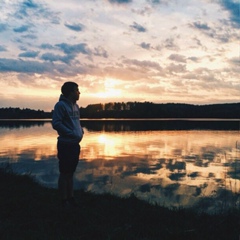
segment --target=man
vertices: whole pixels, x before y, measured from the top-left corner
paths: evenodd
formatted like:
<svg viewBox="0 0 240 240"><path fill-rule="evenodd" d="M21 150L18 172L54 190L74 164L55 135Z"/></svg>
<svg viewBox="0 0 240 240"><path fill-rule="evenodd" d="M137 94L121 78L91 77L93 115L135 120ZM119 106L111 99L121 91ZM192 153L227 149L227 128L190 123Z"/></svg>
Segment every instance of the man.
<svg viewBox="0 0 240 240"><path fill-rule="evenodd" d="M71 206L78 206L74 198L73 187L73 176L77 166L79 160L80 148L79 144L83 137L84 132L80 124L80 116L79 107L76 102L79 98L80 93L77 84L73 82L65 82L61 88L62 95L61 93L59 100L55 105L53 114L52 123L53 128L58 132L58 138L57 145L59 164L59 169L60 173L58 182L58 186L62 200L62 204L64 208Z"/></svg>

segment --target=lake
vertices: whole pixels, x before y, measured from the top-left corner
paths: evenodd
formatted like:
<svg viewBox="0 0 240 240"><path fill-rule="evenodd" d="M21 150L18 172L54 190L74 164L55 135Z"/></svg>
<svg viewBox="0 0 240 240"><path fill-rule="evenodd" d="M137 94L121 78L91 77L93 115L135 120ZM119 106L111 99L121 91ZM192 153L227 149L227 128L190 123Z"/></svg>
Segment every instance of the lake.
<svg viewBox="0 0 240 240"><path fill-rule="evenodd" d="M81 152L80 159L75 176L75 188L102 194L106 192L121 196L127 197L133 194L140 199L168 207L193 207L209 211L216 211L224 209L229 206L240 206L240 127L240 120L202 119L183 119L179 120L175 119L115 120L94 120L87 119L81 121L85 132L81 145ZM0 136L1 140L0 151L0 165L9 164L15 172L23 174L28 173L39 182L48 187L57 188L58 172L58 164L56 148L57 134L52 128L51 121L38 120L33 121L0 121Z"/></svg>

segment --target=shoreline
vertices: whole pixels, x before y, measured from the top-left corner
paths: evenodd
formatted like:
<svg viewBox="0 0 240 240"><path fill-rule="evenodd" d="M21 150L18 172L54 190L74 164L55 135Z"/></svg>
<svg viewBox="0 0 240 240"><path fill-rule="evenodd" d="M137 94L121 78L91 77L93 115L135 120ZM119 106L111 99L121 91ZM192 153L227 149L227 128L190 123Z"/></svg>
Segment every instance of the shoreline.
<svg viewBox="0 0 240 240"><path fill-rule="evenodd" d="M19 175L14 173L6 168L0 168L0 187L1 191L0 206L0 233L1 239L57 239L92 239L96 240L115 239L123 240L121 239L135 240L146 239L150 240L159 239L167 239L171 240L176 239L194 240L211 239L238 239L240 235L240 209L233 209L221 214L208 214L201 211L197 213L190 209L178 208L169 209L164 207L149 204L132 196L128 198L122 198L108 194L99 195L79 190L75 191L75 196L81 207L70 212L63 212L60 208L58 190L45 187L36 182L28 175Z"/></svg>

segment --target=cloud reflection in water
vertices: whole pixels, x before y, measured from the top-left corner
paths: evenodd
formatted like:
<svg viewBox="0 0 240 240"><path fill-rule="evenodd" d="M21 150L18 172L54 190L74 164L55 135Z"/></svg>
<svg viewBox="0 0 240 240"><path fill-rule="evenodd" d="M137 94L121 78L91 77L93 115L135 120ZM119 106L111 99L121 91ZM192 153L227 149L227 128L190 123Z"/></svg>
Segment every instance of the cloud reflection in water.
<svg viewBox="0 0 240 240"><path fill-rule="evenodd" d="M167 206L193 206L204 201L204 207L209 209L220 201L219 197L226 196L222 192L235 193L240 193L240 152L235 146L239 136L239 130L196 130L192 129L180 130L148 129L142 130L125 126L124 131L108 127L104 129L93 130L85 126L85 135L81 145L81 153L80 160L75 177L76 188L80 188L98 193L108 192L123 196L135 195L141 199ZM26 128L0 128L1 139L5 142L0 147L0 162L10 162L16 171L23 172L29 172L41 183L51 187L57 187L58 169L58 163L56 157L56 133L52 130L50 122L43 125L36 125Z"/></svg>

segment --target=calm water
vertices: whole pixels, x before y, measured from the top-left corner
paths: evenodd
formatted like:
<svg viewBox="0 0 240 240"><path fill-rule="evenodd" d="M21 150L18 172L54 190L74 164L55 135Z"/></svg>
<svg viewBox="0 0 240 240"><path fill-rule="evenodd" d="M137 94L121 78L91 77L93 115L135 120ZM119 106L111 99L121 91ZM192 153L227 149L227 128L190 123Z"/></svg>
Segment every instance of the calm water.
<svg viewBox="0 0 240 240"><path fill-rule="evenodd" d="M84 139L81 143L81 152L80 159L75 176L75 187L98 193L108 192L122 196L128 196L132 194L147 201L167 206L201 207L208 211L225 207L227 205L239 205L240 183L240 140L239 121L206 121L189 121L185 120L179 121L168 120L162 121L95 121L82 121L85 133ZM58 175L58 161L56 157L56 133L51 126L51 122L32 121L2 122L0 124L0 164L10 163L14 171L21 173L29 173L41 183L47 186L56 188Z"/></svg>

